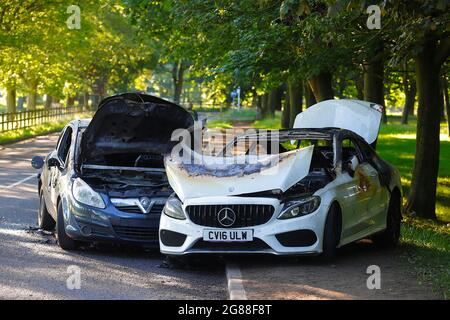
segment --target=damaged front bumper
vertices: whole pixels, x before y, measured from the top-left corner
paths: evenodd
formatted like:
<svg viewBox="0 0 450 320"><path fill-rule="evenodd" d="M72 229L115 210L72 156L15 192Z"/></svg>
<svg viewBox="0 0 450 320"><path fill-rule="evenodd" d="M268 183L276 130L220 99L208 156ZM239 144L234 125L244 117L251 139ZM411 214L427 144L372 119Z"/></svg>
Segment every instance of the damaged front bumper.
<svg viewBox="0 0 450 320"><path fill-rule="evenodd" d="M161 197L150 199L153 203L151 210L147 213L138 213L137 209L130 206L121 208L114 206L110 199L102 193L102 197L106 204L106 209L100 209L81 204L70 195L62 199L65 224L65 229L68 236L75 240L89 242L110 242L134 244L157 248L159 244L158 241L158 229L162 209L167 198Z"/></svg>
<svg viewBox="0 0 450 320"><path fill-rule="evenodd" d="M163 254L172 255L201 254L257 254L296 255L320 254L322 250L323 228L328 210L326 206L321 204L317 210L310 214L292 219L281 220L277 218L281 211L283 206L278 199L266 198L222 196L224 197L205 197L186 200L183 205L183 209L186 215L186 220L175 219L162 214L160 224L160 249ZM210 231L239 230L247 230L252 233L253 240L244 242L238 241L207 241L204 237L205 230ZM238 224L236 228L217 227L217 222L207 216L215 217L218 209L225 207L233 208L237 213ZM272 206L273 210L268 218L266 213L262 219L257 208L266 208Z"/></svg>

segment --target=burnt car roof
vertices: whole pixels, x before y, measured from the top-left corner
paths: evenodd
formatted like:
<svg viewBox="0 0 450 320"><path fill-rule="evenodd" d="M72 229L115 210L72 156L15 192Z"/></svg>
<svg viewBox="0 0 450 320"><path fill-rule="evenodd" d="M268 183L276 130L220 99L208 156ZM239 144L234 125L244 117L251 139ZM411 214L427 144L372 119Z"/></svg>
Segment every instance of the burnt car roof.
<svg viewBox="0 0 450 320"><path fill-rule="evenodd" d="M344 134L358 137L362 139L363 138L350 130L330 127L331 128L295 128L276 130L255 129L254 133L250 133L237 136L236 139L260 139L266 137L268 138L277 137L280 139L315 139L332 140L335 135L339 135ZM271 133L275 133L276 131L277 135L275 136Z"/></svg>

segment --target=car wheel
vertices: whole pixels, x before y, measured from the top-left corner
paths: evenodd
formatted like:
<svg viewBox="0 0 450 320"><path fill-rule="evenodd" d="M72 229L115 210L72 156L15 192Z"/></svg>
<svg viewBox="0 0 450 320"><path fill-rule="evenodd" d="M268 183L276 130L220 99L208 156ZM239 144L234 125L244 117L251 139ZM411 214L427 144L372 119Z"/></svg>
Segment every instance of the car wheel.
<svg viewBox="0 0 450 320"><path fill-rule="evenodd" d="M57 210L56 235L59 246L64 250L73 250L77 249L78 245L78 242L74 240L67 235L65 231L65 225L62 206L62 201L60 201Z"/></svg>
<svg viewBox="0 0 450 320"><path fill-rule="evenodd" d="M389 204L387 215L386 228L382 233L375 235L372 239L377 246L384 247L394 247L398 242L400 237L401 219L401 200L398 194L393 194L390 199Z"/></svg>
<svg viewBox="0 0 450 320"><path fill-rule="evenodd" d="M340 236L340 232L338 210L334 203L329 210L325 224L323 238L323 244L322 249L321 260L325 262L329 262L334 260L336 256L337 252L337 247L339 240Z"/></svg>
<svg viewBox="0 0 450 320"><path fill-rule="evenodd" d="M41 191L40 197L40 201L37 220L38 220L38 227L42 229L48 231L54 230L56 222L54 220L49 213L46 206L43 194Z"/></svg>

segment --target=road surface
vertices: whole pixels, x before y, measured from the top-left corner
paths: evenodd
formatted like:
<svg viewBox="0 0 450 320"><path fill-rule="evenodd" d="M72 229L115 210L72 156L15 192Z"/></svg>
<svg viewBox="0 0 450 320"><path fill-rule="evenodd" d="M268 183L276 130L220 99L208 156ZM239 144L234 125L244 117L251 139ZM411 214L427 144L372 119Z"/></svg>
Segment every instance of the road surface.
<svg viewBox="0 0 450 320"><path fill-rule="evenodd" d="M402 255L403 247L390 251L375 249L367 240L343 249L334 265L323 264L312 258L293 259L266 257L252 257L208 261L190 269L167 268L159 252L148 252L138 248L94 247L68 253L59 248L53 235L36 229L36 214L38 206L36 171L30 167L30 159L35 155L46 155L55 145L58 134L52 134L0 147L0 299L228 299L413 299L417 298L428 299L436 298L429 286L419 282ZM367 268L372 265L379 266L381 274L381 289L367 289ZM68 286L74 270L79 270L81 279L79 289Z"/></svg>

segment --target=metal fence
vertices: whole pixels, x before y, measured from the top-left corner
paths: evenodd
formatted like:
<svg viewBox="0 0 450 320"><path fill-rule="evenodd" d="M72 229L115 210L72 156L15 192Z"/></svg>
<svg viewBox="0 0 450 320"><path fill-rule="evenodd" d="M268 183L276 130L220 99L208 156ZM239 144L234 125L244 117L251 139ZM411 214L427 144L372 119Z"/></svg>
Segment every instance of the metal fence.
<svg viewBox="0 0 450 320"><path fill-rule="evenodd" d="M13 130L26 128L46 123L53 121L62 119L67 118L71 115L82 112L82 108L74 107L56 107L58 108L40 109L23 111L19 112L9 113L0 113L0 132L4 132Z"/></svg>

